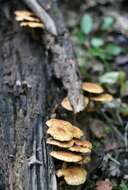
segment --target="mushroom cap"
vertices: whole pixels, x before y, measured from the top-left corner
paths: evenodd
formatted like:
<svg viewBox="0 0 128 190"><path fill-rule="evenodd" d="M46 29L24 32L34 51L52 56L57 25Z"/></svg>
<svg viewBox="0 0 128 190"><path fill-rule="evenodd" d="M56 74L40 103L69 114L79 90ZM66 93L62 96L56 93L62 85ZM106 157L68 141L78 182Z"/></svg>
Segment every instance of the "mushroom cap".
<svg viewBox="0 0 128 190"><path fill-rule="evenodd" d="M26 16L32 16L34 14L32 12L24 10L18 10L14 12L16 16L23 16L21 17Z"/></svg>
<svg viewBox="0 0 128 190"><path fill-rule="evenodd" d="M55 133L54 130L56 128L62 129L63 132L63 130L67 131L68 135L70 132L70 136L77 138L79 138L83 136L84 134L82 130L75 126L70 123L70 122L62 120L56 119L51 119L46 122L46 123L48 127L54 128L54 129L49 130L51 129L49 128L47 132L49 135L51 132L52 130L52 134L51 135ZM60 141L68 141L72 139L70 137L69 140L64 140L64 136L61 137L62 140ZM60 140L61 139L57 137L56 140ZM60 132L59 135L60 137ZM57 131L59 131L58 129ZM49 132L50 130L50 133Z"/></svg>
<svg viewBox="0 0 128 190"><path fill-rule="evenodd" d="M92 145L91 142L90 142L86 140L81 140L75 139L74 142L75 145L80 146L87 148L92 149Z"/></svg>
<svg viewBox="0 0 128 190"><path fill-rule="evenodd" d="M20 26L24 26L32 28L43 28L43 24L40 22L24 22L20 23Z"/></svg>
<svg viewBox="0 0 128 190"><path fill-rule="evenodd" d="M58 127L63 126L72 126L72 124L70 122L59 119L51 119L47 121L46 124L48 127L51 127L60 126Z"/></svg>
<svg viewBox="0 0 128 190"><path fill-rule="evenodd" d="M103 94L96 96L90 98L91 100L99 102L111 102L113 100L113 96L109 94L105 93L106 94Z"/></svg>
<svg viewBox="0 0 128 190"><path fill-rule="evenodd" d="M72 140L73 136L72 130L71 132L68 127L62 126L58 127L60 126L54 126L56 127L51 127L47 130L47 134L49 134L55 139L61 141L68 141Z"/></svg>
<svg viewBox="0 0 128 190"><path fill-rule="evenodd" d="M69 101L68 97L65 97L61 103L61 106L67 110L69 111L73 111L73 109ZM84 97L85 102L85 106L87 106L89 102L89 101L88 97Z"/></svg>
<svg viewBox="0 0 128 190"><path fill-rule="evenodd" d="M90 153L91 151L91 149L85 147L79 146L77 146L73 145L75 146L69 147L69 149L70 151L84 153Z"/></svg>
<svg viewBox="0 0 128 190"><path fill-rule="evenodd" d="M61 160L67 162L80 162L78 161L82 160L82 156L80 155L75 154L70 152L62 151L52 151L50 154L51 156L59 160Z"/></svg>
<svg viewBox="0 0 128 190"><path fill-rule="evenodd" d="M85 92L86 91L90 93L93 93L98 94L103 93L104 89L99 85L94 83L89 82L85 82L82 84L82 88Z"/></svg>
<svg viewBox="0 0 128 190"><path fill-rule="evenodd" d="M17 16L16 17L17 22L18 21L22 21L26 20L27 21L32 21L39 22L41 21L37 18L30 15L28 16L29 15L25 15L21 16L23 15L19 15Z"/></svg>
<svg viewBox="0 0 128 190"><path fill-rule="evenodd" d="M68 185L72 185L76 186L74 185L79 185L83 184L86 180L87 175L87 171L85 169L77 167L69 167L71 168L62 169L57 172L62 175L58 175L61 177L63 175L65 180Z"/></svg>
<svg viewBox="0 0 128 190"><path fill-rule="evenodd" d="M77 163L81 165L89 163L91 160L90 156L86 156L84 157L83 158L83 159Z"/></svg>
<svg viewBox="0 0 128 190"><path fill-rule="evenodd" d="M51 138L48 138L47 140L47 144L55 145L56 146L64 148L68 148L72 146L73 146L74 142L73 140L64 142L60 142Z"/></svg>
<svg viewBox="0 0 128 190"><path fill-rule="evenodd" d="M73 133L73 137L78 139L83 136L84 136L84 134L82 130L77 127L73 125L71 130Z"/></svg>

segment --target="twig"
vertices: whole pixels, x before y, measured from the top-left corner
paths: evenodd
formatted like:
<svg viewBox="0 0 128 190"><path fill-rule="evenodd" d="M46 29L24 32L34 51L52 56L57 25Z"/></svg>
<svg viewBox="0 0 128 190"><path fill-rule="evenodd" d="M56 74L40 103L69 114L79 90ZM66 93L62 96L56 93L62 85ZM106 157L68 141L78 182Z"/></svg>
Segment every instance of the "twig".
<svg viewBox="0 0 128 190"><path fill-rule="evenodd" d="M57 31L55 23L48 13L40 6L36 0L24 0L24 1L27 5L40 19L45 26L46 30L50 33L56 36L57 35Z"/></svg>
<svg viewBox="0 0 128 190"><path fill-rule="evenodd" d="M118 161L109 154L107 154L108 158L116 164L119 165L121 165L119 161Z"/></svg>
<svg viewBox="0 0 128 190"><path fill-rule="evenodd" d="M105 119L109 124L110 126L111 124L111 127L113 130L124 143L125 141L123 136L117 128L117 127L114 126L111 121L110 118L108 118L106 114L103 112L102 111L103 116Z"/></svg>
<svg viewBox="0 0 128 190"><path fill-rule="evenodd" d="M128 122L125 127L125 129L124 138L126 151L128 151Z"/></svg>

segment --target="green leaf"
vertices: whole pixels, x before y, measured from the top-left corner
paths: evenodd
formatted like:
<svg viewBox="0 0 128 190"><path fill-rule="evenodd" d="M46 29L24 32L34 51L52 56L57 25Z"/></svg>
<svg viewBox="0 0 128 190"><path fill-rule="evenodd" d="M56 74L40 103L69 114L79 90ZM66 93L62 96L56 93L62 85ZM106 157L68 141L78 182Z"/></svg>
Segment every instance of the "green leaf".
<svg viewBox="0 0 128 190"><path fill-rule="evenodd" d="M86 14L85 14L82 19L81 24L81 31L85 34L87 35L88 34L92 31L93 25L93 20L91 16L92 15Z"/></svg>
<svg viewBox="0 0 128 190"><path fill-rule="evenodd" d="M99 47L101 47L104 43L103 39L99 38L92 38L91 43L92 46L96 48Z"/></svg>
<svg viewBox="0 0 128 190"><path fill-rule="evenodd" d="M106 73L99 78L100 83L110 84L114 84L117 83L119 78L120 72L109 72L107 73Z"/></svg>
<svg viewBox="0 0 128 190"><path fill-rule="evenodd" d="M107 17L105 17L101 26L102 31L103 30L107 30L110 29L114 21L114 18L109 16Z"/></svg>
<svg viewBox="0 0 128 190"><path fill-rule="evenodd" d="M120 190L128 190L128 185L123 182L122 182L120 186Z"/></svg>
<svg viewBox="0 0 128 190"><path fill-rule="evenodd" d="M108 53L110 55L116 56L120 54L122 52L122 48L114 44L108 44L106 48L106 53Z"/></svg>

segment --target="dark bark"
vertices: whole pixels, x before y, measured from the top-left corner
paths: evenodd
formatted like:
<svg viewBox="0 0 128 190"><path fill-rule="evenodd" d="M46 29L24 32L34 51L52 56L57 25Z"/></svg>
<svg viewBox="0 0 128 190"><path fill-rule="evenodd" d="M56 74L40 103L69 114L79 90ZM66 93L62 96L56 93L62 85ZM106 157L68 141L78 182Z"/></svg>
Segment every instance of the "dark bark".
<svg viewBox="0 0 128 190"><path fill-rule="evenodd" d="M21 29L14 19L14 11L18 9L27 9L23 3L18 1L8 1L2 0L0 3L0 76L0 190L58 190L57 185L53 161L49 155L50 147L46 146L46 127L45 122L50 115L51 110L59 99L59 92L57 86L54 82L52 74L52 67L63 81L64 86L69 90L69 96L73 95L75 99L75 93L80 91L80 80L77 71L75 62L74 53L71 46L71 42L68 41L68 33L62 21L63 21L62 15L59 12L57 25L59 36L56 43L47 50L46 49L49 34L44 34L47 39L46 42L42 43L42 33L40 36L40 31L35 31L28 29ZM77 81L76 87L79 88L74 92L73 90L75 86L73 80ZM65 68L65 63L70 65L71 67L69 71L67 65ZM75 106L76 99L71 103ZM51 10L49 15L53 15L52 10ZM57 64L59 59L59 61L60 69ZM67 75L70 81L66 80ZM62 54L62 64L60 59ZM74 76L69 76L71 72ZM52 52L53 59L50 57ZM55 4L54 9L55 10L57 5ZM51 38L54 42L55 38ZM62 76L63 69L65 71ZM57 50L59 50L59 55L57 51Z"/></svg>
<svg viewBox="0 0 128 190"><path fill-rule="evenodd" d="M33 39L32 33L22 29L20 29L14 20L13 15L14 11L21 6L19 2L6 2L2 1L0 5L1 18L0 21L1 25L0 38L0 154L0 190L9 190L13 189L18 190L45 190L57 190L54 168L52 161L48 155L48 151L46 145L46 129L45 122L48 115L48 100L49 94L48 90L50 87L47 69L47 63L48 59L44 49L40 42L37 40Z"/></svg>

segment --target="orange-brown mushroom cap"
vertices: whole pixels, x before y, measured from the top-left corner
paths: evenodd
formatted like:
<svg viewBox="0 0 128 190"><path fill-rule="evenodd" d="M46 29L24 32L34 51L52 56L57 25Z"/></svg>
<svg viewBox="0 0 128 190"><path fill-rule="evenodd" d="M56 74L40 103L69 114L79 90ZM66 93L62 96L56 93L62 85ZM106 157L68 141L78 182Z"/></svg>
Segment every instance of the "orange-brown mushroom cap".
<svg viewBox="0 0 128 190"><path fill-rule="evenodd" d="M21 25L19 26L25 26L23 27L27 26L25 27L36 28L43 28L43 24L41 22L37 23L39 22L23 22L19 24Z"/></svg>
<svg viewBox="0 0 128 190"><path fill-rule="evenodd" d="M92 149L92 145L91 142L87 141L88 140L83 140L75 139L74 142L75 145L80 146L87 148Z"/></svg>
<svg viewBox="0 0 128 190"><path fill-rule="evenodd" d="M79 146L73 146L68 148L70 149L68 150L75 152L86 153L90 153L91 151L91 149L85 147Z"/></svg>
<svg viewBox="0 0 128 190"><path fill-rule="evenodd" d="M84 156L82 160L77 163L81 165L88 164L91 160L90 156Z"/></svg>
<svg viewBox="0 0 128 190"><path fill-rule="evenodd" d="M18 10L14 12L16 16L32 16L34 14L32 12L24 10Z"/></svg>
<svg viewBox="0 0 128 190"><path fill-rule="evenodd" d="M58 178L59 177L64 176L64 178L67 184L70 185L75 185L73 186L78 185L79 185L83 184L86 180L87 175L87 171L85 169L77 167L70 167L68 168L59 170L57 173Z"/></svg>
<svg viewBox="0 0 128 190"><path fill-rule="evenodd" d="M46 122L47 126L51 127L52 128L57 128L59 129L58 132L61 128L63 132L63 130L67 131L68 134L69 132L71 136L72 133L72 139L73 137L75 138L79 138L83 136L84 134L82 130L75 126L70 123L70 122L62 120L56 119L51 119ZM48 129L48 135L49 134L53 135L52 134L53 134L55 133L54 130L55 129ZM71 138L68 140L64 140L62 136L61 140L62 139L61 141L67 141L71 140ZM58 136L56 139L57 140L59 140ZM52 132L53 133L51 134L51 133L52 130ZM50 133L49 133L49 130L50 132Z"/></svg>
<svg viewBox="0 0 128 190"><path fill-rule="evenodd" d="M68 97L65 97L61 103L61 106L67 110L69 111L73 111L73 109L69 101ZM85 102L85 106L86 108L89 102L89 99L86 97L84 97Z"/></svg>
<svg viewBox="0 0 128 190"><path fill-rule="evenodd" d="M100 94L103 93L104 89L99 85L94 83L89 82L85 82L82 84L82 88L85 92L86 91L90 93Z"/></svg>
<svg viewBox="0 0 128 190"><path fill-rule="evenodd" d="M90 100L98 102L111 102L113 100L113 96L109 94L105 93L106 94L97 95L99 96L90 97Z"/></svg>
<svg viewBox="0 0 128 190"><path fill-rule="evenodd" d="M51 119L47 121L46 124L48 127L51 127L60 126L58 127L63 126L72 126L72 124L70 122L59 119Z"/></svg>
<svg viewBox="0 0 128 190"><path fill-rule="evenodd" d="M60 147L64 148L68 148L72 146L73 146L74 142L73 140L69 141L63 142L58 141L51 138L48 138L47 140L47 144L49 144Z"/></svg>
<svg viewBox="0 0 128 190"><path fill-rule="evenodd" d="M52 151L50 154L51 156L59 160L61 160L67 162L75 162L73 163L78 162L83 159L81 155L78 155L71 152L61 151Z"/></svg>
<svg viewBox="0 0 128 190"><path fill-rule="evenodd" d="M68 141L72 140L73 136L72 130L71 132L67 127L63 126L57 126L55 127L51 127L47 130L47 134L51 135L54 139L61 141Z"/></svg>
<svg viewBox="0 0 128 190"><path fill-rule="evenodd" d="M73 125L71 130L73 134L74 139L75 138L79 138L78 139L82 137L84 134L82 130L77 127Z"/></svg>

